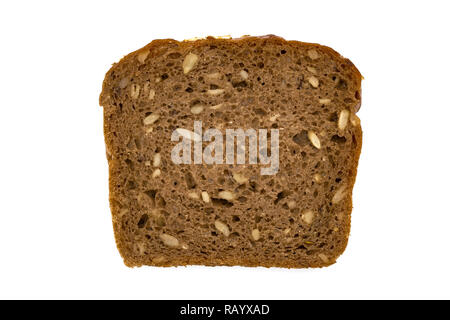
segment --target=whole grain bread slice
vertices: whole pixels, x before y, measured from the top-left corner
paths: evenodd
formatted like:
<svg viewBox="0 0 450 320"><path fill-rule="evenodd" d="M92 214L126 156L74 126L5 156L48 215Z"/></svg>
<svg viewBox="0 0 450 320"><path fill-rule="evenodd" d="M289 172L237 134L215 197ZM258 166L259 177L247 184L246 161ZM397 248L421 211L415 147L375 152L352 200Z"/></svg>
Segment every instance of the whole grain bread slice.
<svg viewBox="0 0 450 320"><path fill-rule="evenodd" d="M349 235L353 188L362 141L360 122L356 115L361 103L361 75L353 64L328 47L295 41L287 41L275 35L234 39L218 39L211 37L195 41L155 40L143 48L126 56L109 70L103 83L100 104L104 109L104 130L109 168L110 203L117 246L127 266L231 265L300 268L307 267L321 267L333 264L346 247ZM262 163L227 164L173 163L172 152L177 143L172 138L173 132L192 132L196 121L201 123L203 130L214 128L224 133L228 129L266 129L273 135L276 129L279 135L279 168L275 175L261 175Z"/></svg>

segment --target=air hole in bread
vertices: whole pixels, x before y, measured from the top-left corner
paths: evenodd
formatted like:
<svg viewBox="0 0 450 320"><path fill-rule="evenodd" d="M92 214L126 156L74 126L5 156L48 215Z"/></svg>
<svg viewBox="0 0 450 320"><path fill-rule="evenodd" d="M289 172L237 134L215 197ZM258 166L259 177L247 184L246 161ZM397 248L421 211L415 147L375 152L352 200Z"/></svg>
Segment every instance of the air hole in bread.
<svg viewBox="0 0 450 320"><path fill-rule="evenodd" d="M233 206L233 203L224 199L212 198L211 200L214 206L221 207L229 208Z"/></svg>
<svg viewBox="0 0 450 320"><path fill-rule="evenodd" d="M164 208L166 206L166 202L164 198L164 196L163 198L160 194L157 201L157 206L160 207Z"/></svg>
<svg viewBox="0 0 450 320"><path fill-rule="evenodd" d="M147 214L143 214L140 218L137 225L138 225L138 228L144 228L149 218Z"/></svg>
<svg viewBox="0 0 450 320"><path fill-rule="evenodd" d="M301 132L293 136L293 141L297 144L301 146L305 146L305 145L309 144L308 134L306 130L302 130Z"/></svg>
<svg viewBox="0 0 450 320"><path fill-rule="evenodd" d="M331 141L339 144L345 144L347 140L345 137L342 137L338 135L333 135L331 139Z"/></svg>
<svg viewBox="0 0 450 320"><path fill-rule="evenodd" d="M132 161L130 159L126 159L125 162L127 166L128 166L130 170L133 170L134 169L134 165Z"/></svg>
<svg viewBox="0 0 450 320"><path fill-rule="evenodd" d="M336 88L340 90L346 90L347 88L347 84L346 80L340 79L339 80L337 83Z"/></svg>
<svg viewBox="0 0 450 320"><path fill-rule="evenodd" d="M190 189L194 189L196 186L197 185L195 180L191 173L189 171L185 173L185 178L186 184L189 190Z"/></svg>
<svg viewBox="0 0 450 320"><path fill-rule="evenodd" d="M292 193L289 191L282 191L277 194L277 197L274 202L275 205L279 203L278 202L290 195Z"/></svg>

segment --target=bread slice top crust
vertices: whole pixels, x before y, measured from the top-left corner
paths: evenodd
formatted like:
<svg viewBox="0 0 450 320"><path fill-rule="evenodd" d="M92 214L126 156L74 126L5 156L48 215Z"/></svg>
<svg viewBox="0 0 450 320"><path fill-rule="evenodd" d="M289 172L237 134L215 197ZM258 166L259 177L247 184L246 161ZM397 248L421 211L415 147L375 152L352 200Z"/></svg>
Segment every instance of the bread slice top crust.
<svg viewBox="0 0 450 320"><path fill-rule="evenodd" d="M110 69L104 80L100 103L104 108L104 128L110 174L110 202L117 246L127 266L172 266L193 264L212 265L275 266L292 268L328 266L345 250L350 230L351 198L362 141L362 131L356 114L361 104L361 75L353 64L328 47L295 41L288 41L275 36L232 39L209 38L195 41L155 40L143 48L128 55ZM262 164L175 164L170 157L176 142L171 141L172 132L178 128L194 131L194 121L201 121L203 129L216 128L224 132L228 129L265 129L279 131L279 171L273 175L261 175Z"/></svg>

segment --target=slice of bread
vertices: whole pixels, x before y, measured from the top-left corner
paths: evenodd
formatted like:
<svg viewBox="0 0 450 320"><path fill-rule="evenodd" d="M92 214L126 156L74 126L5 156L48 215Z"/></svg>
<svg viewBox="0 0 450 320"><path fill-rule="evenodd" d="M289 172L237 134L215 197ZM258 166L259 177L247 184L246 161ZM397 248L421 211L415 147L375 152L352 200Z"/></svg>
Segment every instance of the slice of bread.
<svg viewBox="0 0 450 320"><path fill-rule="evenodd" d="M109 167L110 203L117 246L127 266L231 265L300 268L332 265L345 248L349 237L353 190L362 140L360 121L356 115L361 103L361 75L353 64L328 47L283 39L275 36L232 39L209 38L194 41L156 40L141 49L126 56L109 70L104 80L100 103L104 110L104 129ZM280 148L261 151L265 141L259 139L256 157L250 139L245 140L244 162L238 162L240 145L224 148L230 129L241 129L250 136L266 137L271 148L277 144ZM207 129L216 129L214 137L208 140Z"/></svg>

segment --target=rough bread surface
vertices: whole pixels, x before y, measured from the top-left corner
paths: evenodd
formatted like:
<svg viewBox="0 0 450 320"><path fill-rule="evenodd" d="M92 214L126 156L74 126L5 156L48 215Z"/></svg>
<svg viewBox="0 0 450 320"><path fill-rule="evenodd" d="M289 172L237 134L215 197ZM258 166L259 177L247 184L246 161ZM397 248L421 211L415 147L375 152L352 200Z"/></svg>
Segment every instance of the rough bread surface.
<svg viewBox="0 0 450 320"><path fill-rule="evenodd" d="M332 265L345 249L349 236L352 205L352 193L362 141L360 122L356 115L361 103L361 75L352 63L328 47L295 41L287 41L275 36L232 39L209 38L194 41L156 40L139 50L128 55L110 69L106 75L100 99L104 112L104 129L109 167L110 204L117 246L127 266L234 265L297 268ZM203 129L279 129L279 172L274 175L261 175L261 164L174 164L170 154L177 142L171 141L172 132L179 127L194 131L194 121L202 121Z"/></svg>

